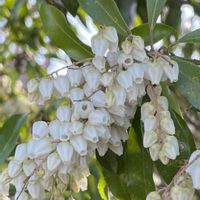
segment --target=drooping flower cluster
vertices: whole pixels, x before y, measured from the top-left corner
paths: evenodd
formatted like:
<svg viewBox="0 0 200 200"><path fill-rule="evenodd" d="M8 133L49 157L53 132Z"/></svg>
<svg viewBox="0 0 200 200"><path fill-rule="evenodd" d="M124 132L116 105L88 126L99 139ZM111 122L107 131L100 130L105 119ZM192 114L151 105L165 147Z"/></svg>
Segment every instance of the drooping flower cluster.
<svg viewBox="0 0 200 200"><path fill-rule="evenodd" d="M170 113L168 110L168 102L167 98L161 95L161 86L152 87L154 86L148 86L147 91L151 101L143 104L141 108L141 118L144 123L144 129L143 144L145 148L149 148L150 155L153 161L160 160L163 164L167 165L170 159L174 160L179 154L179 145L177 140L175 136L174 137L175 132L175 128L173 120L171 118Z"/></svg>
<svg viewBox="0 0 200 200"><path fill-rule="evenodd" d="M154 89L153 85L159 85L162 80L177 81L178 77L178 65L165 56L161 57L157 55L147 55L144 45L144 41L138 36L128 36L121 46L121 51L118 47L118 38L116 30L111 27L103 27L98 34L93 37L91 42L94 57L84 62L76 63L69 67L66 75L43 78L40 81L32 80L28 83L28 88L29 96L40 102L44 102L50 99L53 94L60 98L64 98L69 99L69 103L58 108L56 114L56 119L50 122L38 121L33 124L32 131L32 139L26 144L21 144L17 146L14 158L8 165L8 174L16 188L16 198L25 200L30 198L30 196L34 199L42 199L45 191L49 191L54 195L55 199L62 199L62 192L70 185L76 185L77 191L87 189L87 177L89 174L88 163L88 159L94 156L96 151L103 157L109 148L118 155L123 154L122 141L128 140L128 135L127 130L130 126L130 121L134 116L137 104L146 93L145 88L150 87ZM145 133L144 138L144 147L150 147L150 153L153 160L157 160L158 156L165 165L169 159L175 159L179 152L176 138L170 135L175 133L173 122L168 111L167 99L159 94L162 92L156 92L156 98L152 98L152 93L148 91L150 97L152 102L146 103L142 106L142 119L144 122ZM158 148L162 153L158 154Z"/></svg>

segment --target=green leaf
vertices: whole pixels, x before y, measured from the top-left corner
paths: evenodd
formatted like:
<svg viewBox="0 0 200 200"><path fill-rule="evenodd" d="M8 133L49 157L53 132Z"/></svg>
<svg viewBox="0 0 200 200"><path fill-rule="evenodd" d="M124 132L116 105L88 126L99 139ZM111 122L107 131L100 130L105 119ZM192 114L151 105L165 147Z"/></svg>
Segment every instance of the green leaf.
<svg viewBox="0 0 200 200"><path fill-rule="evenodd" d="M194 139L191 132L187 126L185 122L179 115L172 111L171 112L171 116L174 122L176 130L176 136L180 144L180 155L174 161L170 161L170 162L167 166L162 164L158 161L156 164L158 170L163 179L168 183L172 180L174 176L177 172L180 167L184 164L185 160L189 159L190 156L193 151L195 151L195 146Z"/></svg>
<svg viewBox="0 0 200 200"><path fill-rule="evenodd" d="M56 8L53 6L43 3L40 10L40 14L43 24L43 26L47 34L50 38L53 43L58 47L64 50L69 56L75 60L79 60L87 58L92 56L92 54L89 48L80 41L72 30L69 25L66 21L66 19L63 13L61 12Z"/></svg>
<svg viewBox="0 0 200 200"><path fill-rule="evenodd" d="M153 31L154 28L158 17L162 10L166 2L166 0L146 0L147 6L148 21L149 25L150 31Z"/></svg>
<svg viewBox="0 0 200 200"><path fill-rule="evenodd" d="M155 26L153 37L153 39L154 43L155 43L164 38L172 34L176 36L177 36L177 34L176 30L172 27L165 24L161 24L157 23ZM149 30L149 24L147 23L140 25L132 29L131 32L136 35L138 35L142 37L145 43L145 45L150 45Z"/></svg>
<svg viewBox="0 0 200 200"><path fill-rule="evenodd" d="M181 116L182 116L182 114L181 109L176 97L175 93L170 89L168 83L166 82L164 82L160 85L162 85L162 92L165 97L167 97L167 100L168 98L170 108L172 108L175 112Z"/></svg>
<svg viewBox="0 0 200 200"><path fill-rule="evenodd" d="M74 16L76 15L79 5L78 1L76 0L62 0L63 3L66 9Z"/></svg>
<svg viewBox="0 0 200 200"><path fill-rule="evenodd" d="M179 70L180 70L178 82L175 84L176 88L180 93L181 94L186 97L191 104L191 105L200 110L200 67L192 63L176 57L172 57L179 65Z"/></svg>
<svg viewBox="0 0 200 200"><path fill-rule="evenodd" d="M114 0L78 0L81 7L97 22L103 24L101 25L106 25L115 27L120 34L123 35L127 35L127 34L129 31L129 29L123 18L120 13L118 8Z"/></svg>
<svg viewBox="0 0 200 200"><path fill-rule="evenodd" d="M180 38L177 42L180 43L200 43L200 29L198 29L194 31L187 34Z"/></svg>
<svg viewBox="0 0 200 200"><path fill-rule="evenodd" d="M16 144L17 139L20 131L20 129L25 122L26 118L26 115L24 114L18 114L12 116L8 119L0 130L0 163L4 162L8 157L14 148Z"/></svg>

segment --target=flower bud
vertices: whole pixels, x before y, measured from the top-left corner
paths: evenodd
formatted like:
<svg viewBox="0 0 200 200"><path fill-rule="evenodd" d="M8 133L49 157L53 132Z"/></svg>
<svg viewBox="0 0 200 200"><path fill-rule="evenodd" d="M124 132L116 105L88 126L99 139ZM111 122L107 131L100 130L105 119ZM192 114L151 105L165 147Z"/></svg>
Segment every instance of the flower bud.
<svg viewBox="0 0 200 200"><path fill-rule="evenodd" d="M134 82L138 84L141 84L143 82L144 72L144 68L143 64L138 63L134 63L131 67L128 68L128 73L129 71L132 76Z"/></svg>
<svg viewBox="0 0 200 200"><path fill-rule="evenodd" d="M144 121L144 128L145 132L155 130L156 128L156 117L152 115L149 115Z"/></svg>
<svg viewBox="0 0 200 200"><path fill-rule="evenodd" d="M130 42L127 38L125 41L123 41L121 46L124 53L128 54L131 53L132 49L132 45L131 40Z"/></svg>
<svg viewBox="0 0 200 200"><path fill-rule="evenodd" d="M44 100L46 100L50 99L51 96L53 92L53 84L52 80L45 79L41 79L40 83L39 84L39 90L41 95Z"/></svg>
<svg viewBox="0 0 200 200"><path fill-rule="evenodd" d="M176 138L177 137L171 136L167 136L167 137L164 142L163 149L164 152L167 157L173 160L179 155L179 147L178 142Z"/></svg>
<svg viewBox="0 0 200 200"><path fill-rule="evenodd" d="M58 119L62 122L69 122L71 119L71 108L68 106L60 106L57 110L56 115Z"/></svg>
<svg viewBox="0 0 200 200"><path fill-rule="evenodd" d="M13 179L13 183L15 187L16 191L21 191L23 189L25 182L26 178L27 180L27 175L26 177L24 173L20 173L18 176Z"/></svg>
<svg viewBox="0 0 200 200"><path fill-rule="evenodd" d="M167 165L169 162L169 158L166 156L164 151L162 150L164 149L162 149L159 154L159 158L161 162L165 165Z"/></svg>
<svg viewBox="0 0 200 200"><path fill-rule="evenodd" d="M27 157L27 144L20 144L16 147L14 159L20 163L24 161Z"/></svg>
<svg viewBox="0 0 200 200"><path fill-rule="evenodd" d="M117 80L121 87L125 88L126 89L130 88L132 86L133 80L131 74L127 71L122 71L118 74L117 79Z"/></svg>
<svg viewBox="0 0 200 200"><path fill-rule="evenodd" d="M23 164L23 171L28 178L29 176L33 175L34 170L36 169L36 165L34 161L30 160L26 160Z"/></svg>
<svg viewBox="0 0 200 200"><path fill-rule="evenodd" d="M147 195L146 200L161 200L161 198L160 194L156 191L152 192L151 192Z"/></svg>
<svg viewBox="0 0 200 200"><path fill-rule="evenodd" d="M157 100L158 103L162 108L163 109L167 111L168 109L168 101L166 97L162 96L158 97Z"/></svg>
<svg viewBox="0 0 200 200"><path fill-rule="evenodd" d="M161 129L166 132L166 133L171 135L175 134L175 128L173 120L168 118L163 118L160 123Z"/></svg>
<svg viewBox="0 0 200 200"><path fill-rule="evenodd" d="M155 161L159 159L159 154L161 147L162 146L158 143L154 144L149 148L150 155L152 160Z"/></svg>
<svg viewBox="0 0 200 200"><path fill-rule="evenodd" d="M8 165L8 175L12 178L16 177L21 171L22 169L22 167L20 163L14 160L11 160Z"/></svg>
<svg viewBox="0 0 200 200"><path fill-rule="evenodd" d="M170 195L172 199L173 200L187 200L191 199L192 194L193 196L193 191L191 189L187 188L183 188L179 186L175 186L171 188Z"/></svg>
<svg viewBox="0 0 200 200"><path fill-rule="evenodd" d="M82 71L78 68L80 67L76 66L78 67L74 66L73 65L74 69L68 69L67 74L68 77L71 85L71 87L76 87L80 86L83 82L83 76Z"/></svg>
<svg viewBox="0 0 200 200"><path fill-rule="evenodd" d="M157 142L158 138L158 134L154 131L148 131L144 133L143 140L143 145L145 148L149 148L150 147L155 143Z"/></svg>
<svg viewBox="0 0 200 200"><path fill-rule="evenodd" d="M54 152L55 153L52 153L48 156L47 161L47 167L49 171L54 171L52 170L58 169L56 168L60 165L61 161L60 157L59 157L58 153ZM70 152L64 152L63 153L67 154Z"/></svg>
<svg viewBox="0 0 200 200"><path fill-rule="evenodd" d="M106 90L105 97L105 102L106 106L105 104L106 107L111 107L115 102L115 96L113 92L109 90Z"/></svg>
<svg viewBox="0 0 200 200"><path fill-rule="evenodd" d="M97 132L94 126L86 125L83 132L83 137L87 140L93 143L97 143L99 139L98 138Z"/></svg>
<svg viewBox="0 0 200 200"><path fill-rule="evenodd" d="M39 182L29 182L27 186L28 191L32 198L35 199L42 199L42 198L44 191L43 187L42 186Z"/></svg>
<svg viewBox="0 0 200 200"><path fill-rule="evenodd" d="M63 141L68 141L69 140L71 136L70 129L70 123L63 123L65 122L61 123L59 131L60 132L59 136L60 134L60 140Z"/></svg>
<svg viewBox="0 0 200 200"><path fill-rule="evenodd" d="M46 122L44 121L36 121L38 122L34 122L33 125L32 130L32 134L34 139L38 139L43 138L47 136L49 132L49 128Z"/></svg>
<svg viewBox="0 0 200 200"><path fill-rule="evenodd" d="M100 56L97 56L93 58L92 62L95 67L100 73L104 73L106 70L106 65L105 67L106 62L105 58Z"/></svg>
<svg viewBox="0 0 200 200"><path fill-rule="evenodd" d="M79 88L73 88L72 90L71 88L70 94L70 98L73 103L79 101L83 100L84 98L84 93L83 89Z"/></svg>
<svg viewBox="0 0 200 200"><path fill-rule="evenodd" d="M105 93L103 91L99 90L100 91L95 92L91 97L90 99L94 106L97 107L105 107L106 102L105 99Z"/></svg>
<svg viewBox="0 0 200 200"><path fill-rule="evenodd" d="M141 118L143 122L146 118L148 118L149 115L153 115L155 110L154 107L151 102L148 102L144 103L141 107Z"/></svg>
<svg viewBox="0 0 200 200"><path fill-rule="evenodd" d="M72 134L75 135L79 135L83 133L83 123L82 123L78 121L73 121L72 123L71 121L70 128L69 129Z"/></svg>
<svg viewBox="0 0 200 200"><path fill-rule="evenodd" d="M52 135L53 140L59 140L60 138L60 128L61 124L59 120L53 120L55 121L51 121L49 125L49 130L51 137Z"/></svg>
<svg viewBox="0 0 200 200"><path fill-rule="evenodd" d="M103 34L104 36L109 42L114 43L118 43L118 37L117 32L115 28L110 26L108 26L103 29Z"/></svg>
<svg viewBox="0 0 200 200"><path fill-rule="evenodd" d="M70 85L69 86L69 81L67 76L57 76L53 81L54 86L57 91L58 91L61 96L66 96L69 91Z"/></svg>
<svg viewBox="0 0 200 200"><path fill-rule="evenodd" d="M73 147L78 154L80 154L80 156L84 156L87 155L87 143L85 139L81 136L77 135L79 136L72 137L70 141Z"/></svg>
<svg viewBox="0 0 200 200"><path fill-rule="evenodd" d="M139 50L143 50L144 48L144 40L139 36L132 35L132 44L133 48Z"/></svg>
<svg viewBox="0 0 200 200"><path fill-rule="evenodd" d="M100 79L101 84L105 87L107 87L111 85L113 81L114 77L114 74L111 72L107 72L103 74Z"/></svg>

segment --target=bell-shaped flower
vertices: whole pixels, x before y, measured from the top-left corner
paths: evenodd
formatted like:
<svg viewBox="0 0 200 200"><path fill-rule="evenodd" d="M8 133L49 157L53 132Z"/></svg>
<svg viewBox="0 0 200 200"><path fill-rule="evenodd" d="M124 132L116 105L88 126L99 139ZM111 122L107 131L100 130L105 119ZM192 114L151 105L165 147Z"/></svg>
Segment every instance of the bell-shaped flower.
<svg viewBox="0 0 200 200"><path fill-rule="evenodd" d="M161 108L167 111L168 109L168 101L166 97L164 96L159 96L157 99L158 104L162 107Z"/></svg>
<svg viewBox="0 0 200 200"><path fill-rule="evenodd" d="M11 160L8 165L8 175L12 178L16 177L21 171L22 170L22 166L18 161L12 160Z"/></svg>
<svg viewBox="0 0 200 200"><path fill-rule="evenodd" d="M100 33L99 31L99 33L93 36L91 40L91 44L92 52L97 56L104 56L109 47L109 42L104 36L101 31Z"/></svg>
<svg viewBox="0 0 200 200"><path fill-rule="evenodd" d="M54 152L48 156L47 159L47 169L50 171L54 171L52 170L58 169L56 168L60 165L61 161L61 160L57 152ZM68 152L64 152L62 153L68 154Z"/></svg>
<svg viewBox="0 0 200 200"><path fill-rule="evenodd" d="M26 160L23 164L23 171L27 177L31 176L31 174L32 176L37 166L35 162L32 160Z"/></svg>
<svg viewBox="0 0 200 200"><path fill-rule="evenodd" d="M131 67L128 68L128 73L129 71L132 76L134 82L138 84L141 84L143 82L144 74L144 68L143 64L138 63L134 63Z"/></svg>
<svg viewBox="0 0 200 200"><path fill-rule="evenodd" d="M101 141L104 141L102 142L107 143L111 137L111 133L109 128L107 126L99 125L97 126L95 126L95 127L97 134Z"/></svg>
<svg viewBox="0 0 200 200"><path fill-rule="evenodd" d="M68 106L60 106L57 110L56 115L58 119L62 122L69 122L71 119L71 112L72 112L70 107Z"/></svg>
<svg viewBox="0 0 200 200"><path fill-rule="evenodd" d="M70 123L66 123L65 122L61 123L59 131L60 132L59 136L60 134L60 140L63 141L68 141L69 140L71 136L70 127Z"/></svg>
<svg viewBox="0 0 200 200"><path fill-rule="evenodd" d="M92 125L109 125L110 123L110 119L111 121L109 113L104 109L98 109L94 111L89 114L88 118L88 122Z"/></svg>
<svg viewBox="0 0 200 200"><path fill-rule="evenodd" d="M70 69L68 69L67 74L68 78L70 82L71 87L76 87L80 86L83 82L83 75L81 70L78 66L74 66Z"/></svg>
<svg viewBox="0 0 200 200"><path fill-rule="evenodd" d="M119 52L113 52L109 51L107 54L107 61L109 64L109 65L111 68L117 65L118 63Z"/></svg>
<svg viewBox="0 0 200 200"><path fill-rule="evenodd" d="M67 76L57 76L54 80L53 78L53 83L55 88L61 96L66 96L68 93L70 88L69 81Z"/></svg>
<svg viewBox="0 0 200 200"><path fill-rule="evenodd" d="M175 82L178 81L179 69L178 63L172 60L171 62L172 62L173 67L172 68L173 80L171 81Z"/></svg>
<svg viewBox="0 0 200 200"><path fill-rule="evenodd" d="M175 185L175 186L172 187L170 191L170 196L172 199L173 200L187 200L192 199L191 197L193 196L194 192L194 191L189 188L184 188L180 186Z"/></svg>
<svg viewBox="0 0 200 200"><path fill-rule="evenodd" d="M142 97L145 96L146 92L145 89L145 85L143 81L141 84L136 84L136 86L138 90L138 97Z"/></svg>
<svg viewBox="0 0 200 200"><path fill-rule="evenodd" d="M133 82L133 80L131 74L127 71L122 71L118 74L117 79L117 80L121 87L125 88L126 89L130 88L132 86Z"/></svg>
<svg viewBox="0 0 200 200"><path fill-rule="evenodd" d="M115 146L111 144L109 145L109 149L113 151L113 152L119 156L121 156L123 153L123 147L121 141L120 144L117 146Z"/></svg>
<svg viewBox="0 0 200 200"><path fill-rule="evenodd" d="M111 106L108 110L110 113L121 117L125 117L126 115L126 107L124 106L118 106L115 105Z"/></svg>
<svg viewBox="0 0 200 200"><path fill-rule="evenodd" d="M86 82L83 87L83 90L86 97L90 97L93 93L93 91L90 87L89 89L89 86Z"/></svg>
<svg viewBox="0 0 200 200"><path fill-rule="evenodd" d="M13 183L15 187L16 191L21 191L23 189L25 182L25 181L27 178L27 177L24 173L20 173L18 176L13 179Z"/></svg>
<svg viewBox="0 0 200 200"><path fill-rule="evenodd" d="M106 103L105 94L103 91L99 90L100 91L95 92L90 98L91 101L95 107L105 107Z"/></svg>
<svg viewBox="0 0 200 200"><path fill-rule="evenodd" d="M98 88L100 84L100 80L101 76L100 72L98 71L94 68L90 70L89 71L88 73L84 75L86 83L87 83L90 90L92 90L92 92L96 91Z"/></svg>
<svg viewBox="0 0 200 200"><path fill-rule="evenodd" d="M156 128L156 123L157 121L155 116L151 115L149 115L144 121L144 128L145 132L155 130Z"/></svg>
<svg viewBox="0 0 200 200"><path fill-rule="evenodd" d="M102 29L104 37L110 42L113 43L118 43L118 37L117 32L115 28L110 26L106 26L108 27L103 28L103 31Z"/></svg>
<svg viewBox="0 0 200 200"><path fill-rule="evenodd" d="M114 79L114 74L111 72L106 72L105 74L104 72L100 79L101 84L105 87L107 87L111 85Z"/></svg>
<svg viewBox="0 0 200 200"><path fill-rule="evenodd" d="M141 118L143 122L149 115L153 115L155 111L154 107L151 102L148 102L144 103L141 107Z"/></svg>
<svg viewBox="0 0 200 200"><path fill-rule="evenodd" d="M192 178L193 188L199 190L200 188L200 171L199 166L197 167L192 169L190 172L186 171L188 173L189 173Z"/></svg>
<svg viewBox="0 0 200 200"><path fill-rule="evenodd" d="M44 121L36 121L38 122L34 122L32 128L32 134L34 139L38 139L43 138L47 136L49 132L49 128L47 123Z"/></svg>
<svg viewBox="0 0 200 200"><path fill-rule="evenodd" d="M161 120L167 118L167 119L171 119L171 115L169 111L161 111L158 113Z"/></svg>
<svg viewBox="0 0 200 200"><path fill-rule="evenodd" d="M107 89L105 95L105 107L109 108L110 107L114 105L115 101L115 96L113 92L113 91Z"/></svg>
<svg viewBox="0 0 200 200"><path fill-rule="evenodd" d="M130 54L132 50L133 46L132 47L132 42L127 39L126 40L122 42L121 46L124 53L126 54Z"/></svg>
<svg viewBox="0 0 200 200"><path fill-rule="evenodd" d="M100 156L104 156L106 153L108 149L108 143L107 142L99 141L97 144L97 149L98 153Z"/></svg>
<svg viewBox="0 0 200 200"><path fill-rule="evenodd" d="M60 130L59 132L61 124L59 120L53 120L55 121L51 121L49 124L49 130L50 134L54 141L55 140L59 140L60 138Z"/></svg>
<svg viewBox="0 0 200 200"><path fill-rule="evenodd" d="M113 94L114 92L115 105L118 106L124 106L126 99L126 92L124 88L122 87L116 87L112 89Z"/></svg>
<svg viewBox="0 0 200 200"><path fill-rule="evenodd" d="M85 139L80 135L76 136L75 136L71 138L70 142L72 145L74 149L80 156L84 156L87 155L87 143Z"/></svg>
<svg viewBox="0 0 200 200"><path fill-rule="evenodd" d="M92 62L94 66L100 73L104 73L106 70L106 62L105 58L100 56L97 56L93 58Z"/></svg>
<svg viewBox="0 0 200 200"><path fill-rule="evenodd" d="M83 133L83 123L79 121L74 121L70 123L70 127L69 128L70 132L74 135L79 135Z"/></svg>
<svg viewBox="0 0 200 200"><path fill-rule="evenodd" d="M114 146L119 146L121 143L121 138L119 134L118 135L118 131L115 126L113 127L111 127L111 136L109 142L111 144Z"/></svg>
<svg viewBox="0 0 200 200"><path fill-rule="evenodd" d="M145 148L149 148L150 147L157 142L158 138L158 133L157 133L154 131L145 131L143 138L143 145Z"/></svg>
<svg viewBox="0 0 200 200"><path fill-rule="evenodd" d="M156 62L148 62L148 66L145 73L146 73L146 78L150 80L153 85L156 84L157 86L160 82L162 77L163 71L163 66L161 66Z"/></svg>
<svg viewBox="0 0 200 200"><path fill-rule="evenodd" d="M73 154L74 150L73 151L73 146L68 142L62 142L57 145L57 149L56 149L58 154L63 162L66 163L70 164Z"/></svg>
<svg viewBox="0 0 200 200"><path fill-rule="evenodd" d="M42 198L44 194L44 189L42 185L41 185L39 181L37 182L33 181L29 181L28 186L27 184L27 189L29 193L33 199L42 199Z"/></svg>
<svg viewBox="0 0 200 200"><path fill-rule="evenodd" d="M156 191L152 192L151 192L147 195L146 200L161 200L161 198L160 194Z"/></svg>
<svg viewBox="0 0 200 200"><path fill-rule="evenodd" d="M53 81L48 79L41 79L40 83L39 84L39 90L41 95L44 100L46 100L50 99L51 96L53 92Z"/></svg>
<svg viewBox="0 0 200 200"><path fill-rule="evenodd" d="M133 48L132 51L132 55L133 59L140 62L146 63L150 60L149 59L147 55L145 50L143 49L144 50L140 50Z"/></svg>
<svg viewBox="0 0 200 200"><path fill-rule="evenodd" d="M46 138L46 139L35 140L35 139L30 140L28 144L27 145L27 154L29 158L34 159L38 157L41 157L48 154L54 149L53 145L50 141L50 140Z"/></svg>
<svg viewBox="0 0 200 200"><path fill-rule="evenodd" d="M166 76L170 81L171 82L176 82L178 80L179 70L178 64L174 61L171 61L172 64L169 64L168 62L168 64L164 66L164 72Z"/></svg>
<svg viewBox="0 0 200 200"><path fill-rule="evenodd" d="M144 45L144 40L139 36L132 35L132 44L133 48L139 50L143 50L145 46Z"/></svg>
<svg viewBox="0 0 200 200"><path fill-rule="evenodd" d="M26 158L27 160L27 144L20 144L16 147L14 159L20 163L24 161Z"/></svg>
<svg viewBox="0 0 200 200"><path fill-rule="evenodd" d="M38 81L35 79L30 79L32 80L28 81L27 86L28 93L33 93L37 91L38 87Z"/></svg>
<svg viewBox="0 0 200 200"><path fill-rule="evenodd" d="M157 161L159 158L159 153L161 149L161 145L158 143L154 144L149 148L149 150L151 158L153 161Z"/></svg>
<svg viewBox="0 0 200 200"><path fill-rule="evenodd" d="M129 88L126 94L127 94L126 97L127 95L127 100L129 104L135 104L133 103L137 102L138 96L138 89L137 85L133 83L132 87Z"/></svg>
<svg viewBox="0 0 200 200"><path fill-rule="evenodd" d="M70 90L70 98L73 103L79 101L83 100L84 98L84 93L83 89L79 88L74 88Z"/></svg>
<svg viewBox="0 0 200 200"><path fill-rule="evenodd" d="M86 125L83 131L83 137L87 140L93 143L97 143L99 139L98 136L97 132L94 126L88 125Z"/></svg>
<svg viewBox="0 0 200 200"><path fill-rule="evenodd" d="M164 143L163 148L162 148L166 156L170 159L174 160L176 157L177 156L180 154L179 150L179 146L177 138L173 136L167 136L165 140L164 139Z"/></svg>
<svg viewBox="0 0 200 200"><path fill-rule="evenodd" d="M169 162L169 158L166 156L164 151L163 150L162 148L161 151L159 153L159 158L162 163L162 164L167 165Z"/></svg>
<svg viewBox="0 0 200 200"><path fill-rule="evenodd" d="M22 191L23 192L19 191L15 193L15 198L13 199L18 200L28 200L31 198L29 196L26 192Z"/></svg>
<svg viewBox="0 0 200 200"><path fill-rule="evenodd" d="M118 62L119 66L123 66L126 70L127 69L131 66L133 65L133 59L131 54L129 54L121 53L118 59Z"/></svg>
<svg viewBox="0 0 200 200"><path fill-rule="evenodd" d="M173 120L170 118L164 117L166 118L163 118L160 122L161 129L166 133L171 135L175 134L175 128Z"/></svg>

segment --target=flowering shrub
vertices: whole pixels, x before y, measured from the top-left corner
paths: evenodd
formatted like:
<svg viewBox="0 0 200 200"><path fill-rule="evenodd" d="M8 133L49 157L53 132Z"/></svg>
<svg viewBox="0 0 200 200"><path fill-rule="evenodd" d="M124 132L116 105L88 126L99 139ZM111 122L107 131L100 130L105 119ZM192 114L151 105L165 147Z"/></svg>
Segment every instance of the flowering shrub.
<svg viewBox="0 0 200 200"><path fill-rule="evenodd" d="M182 200L197 199L195 189L200 189L200 154L199 150L194 151L186 163L181 163L180 169L174 164L176 159L183 161L186 157L180 158L183 150L181 146L183 142L176 133L178 125L174 123L183 123L183 119L179 115L175 106L170 106L171 96L164 91L169 84L179 81L179 70L181 71L179 59L173 57L171 46L165 49L154 50L153 43L153 38L155 22L165 1L147 1L151 45L150 49L146 48L143 37L124 31L124 23L120 16L116 15L121 21L117 23L115 28L111 22L106 26L101 26L97 34L91 38L91 56L86 56L86 50L73 56L73 47L66 50L72 58L78 60L71 65L67 66L67 75L58 75L58 70L38 80L34 78L28 82L27 87L29 98L42 105L47 104L53 98L65 100L57 109L55 119L51 121L37 121L32 124L32 137L28 143L19 144L16 148L14 156L9 163L7 169L2 172L1 181L8 190L8 184L13 184L16 190L15 200L42 199L50 195L52 199L60 200L65 198L65 190L78 192L87 190L88 184L88 178L91 172L90 163L97 157L100 163L110 154L117 159L121 156L125 160L131 156L126 152L132 148L133 154L143 152L142 162L148 161L151 166L154 161L161 178L163 169L174 165L175 169L172 178L164 187L154 189L149 185L144 193L146 200L158 200L163 199ZM50 19L54 17L60 18L60 23L65 18L55 7L43 4L41 10L41 16L44 20L48 15ZM113 195L122 199L127 197L120 197L119 193L115 191L109 181L113 177L104 170L100 172L101 176L106 176L104 180ZM129 187L134 181L134 175L137 171L132 170L129 177L124 173L123 183ZM140 125L142 130L142 146L137 144L137 138L133 139L132 132L136 133ZM52 32L48 35L59 46L63 43ZM146 184L152 185L153 170L147 167L143 169L149 171L150 177ZM120 168L110 172L115 178ZM125 166L125 172L131 167L135 164L130 161L130 166ZM107 199L106 194L101 191L101 198ZM123 31L128 34L121 39L117 34L124 35ZM135 124L140 115L141 125ZM134 199L134 192L126 199ZM136 143L130 144L131 137ZM81 6L85 6L84 1L80 1ZM121 181L122 173L120 178L114 179ZM75 38L72 42L76 43L77 38Z"/></svg>

